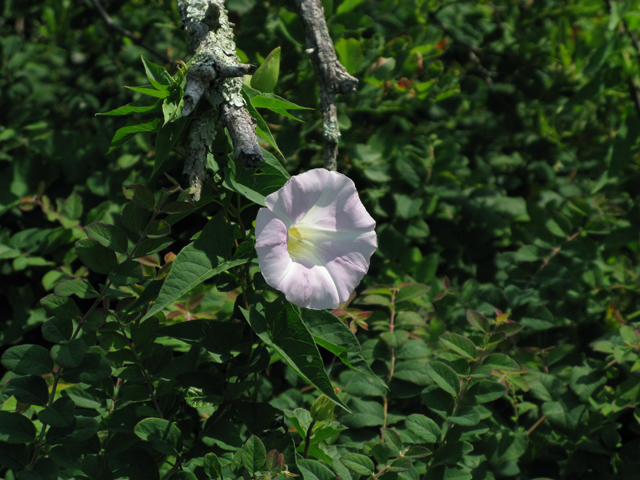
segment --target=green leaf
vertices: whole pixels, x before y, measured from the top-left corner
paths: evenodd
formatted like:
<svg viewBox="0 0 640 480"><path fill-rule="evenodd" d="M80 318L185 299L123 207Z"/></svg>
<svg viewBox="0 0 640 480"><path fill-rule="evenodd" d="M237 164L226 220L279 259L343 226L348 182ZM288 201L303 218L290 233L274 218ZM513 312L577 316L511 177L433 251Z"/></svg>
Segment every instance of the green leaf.
<svg viewBox="0 0 640 480"><path fill-rule="evenodd" d="M283 110L313 110L312 108L300 106L274 94L270 93L264 93L246 86L243 87L250 100L254 107L259 108L267 108L274 111Z"/></svg>
<svg viewBox="0 0 640 480"><path fill-rule="evenodd" d="M364 57L360 43L357 39L353 38L345 39L347 38L342 38L337 42L335 44L335 49L340 62L345 68L349 74L355 74L364 61Z"/></svg>
<svg viewBox="0 0 640 480"><path fill-rule="evenodd" d="M140 93L154 97L161 98L167 98L171 93L167 90L158 90L154 88L149 88L149 86L138 87L126 86L124 88ZM159 123L159 119L157 119Z"/></svg>
<svg viewBox="0 0 640 480"><path fill-rule="evenodd" d="M484 315L474 310L467 310L467 319L470 324L479 330L487 334L490 332L491 328L489 322Z"/></svg>
<svg viewBox="0 0 640 480"><path fill-rule="evenodd" d="M140 184L131 184L122 187L124 197L141 207L149 210L153 210L155 206L155 199L152 191Z"/></svg>
<svg viewBox="0 0 640 480"><path fill-rule="evenodd" d="M350 453L350 454L343 455L339 460L349 469L360 475L373 475L375 472L375 468L373 462L367 457L363 455Z"/></svg>
<svg viewBox="0 0 640 480"><path fill-rule="evenodd" d="M192 204L188 202L180 201L171 201L173 202L168 202L159 210L163 213L172 214L181 214L187 212L193 211L196 207Z"/></svg>
<svg viewBox="0 0 640 480"><path fill-rule="evenodd" d="M41 376L31 375L23 377L14 378L9 381L4 388L3 393L6 397L12 395L20 402L29 405L45 406L48 400L49 395L47 383Z"/></svg>
<svg viewBox="0 0 640 480"><path fill-rule="evenodd" d="M142 266L140 263L133 260L128 260L117 266L116 271L108 278L116 285L127 285L144 282Z"/></svg>
<svg viewBox="0 0 640 480"><path fill-rule="evenodd" d="M423 458L432 454L430 450L424 447L417 446L413 446L409 448L404 452L404 457L409 458Z"/></svg>
<svg viewBox="0 0 640 480"><path fill-rule="evenodd" d="M299 309L283 299L281 295L274 302L264 305L257 300L250 302L251 308L249 312L241 310L251 327L261 340L278 352L282 358L298 375L346 410L350 411L342 401L337 397L325 371L321 357L313 337L303 322Z"/></svg>
<svg viewBox="0 0 640 480"><path fill-rule="evenodd" d="M606 41L600 44L600 45L592 55L589 62L585 68L582 73L585 76L589 76L598 71L606 62L608 58L612 52L615 44L615 36Z"/></svg>
<svg viewBox="0 0 640 480"><path fill-rule="evenodd" d="M71 340L73 333L73 322L69 319L53 317L42 324L41 330L44 338L48 341L54 343L66 342Z"/></svg>
<svg viewBox="0 0 640 480"><path fill-rule="evenodd" d="M148 238L142 241L138 247L135 252L135 257L138 258L142 257L161 251L165 249L169 246L174 243L174 241L165 237L161 238L152 239Z"/></svg>
<svg viewBox="0 0 640 480"><path fill-rule="evenodd" d="M156 117L152 119L138 119L130 118L125 126L116 131L111 141L110 147L107 153L110 153L123 145L138 133L143 132L155 132L160 126L161 122L160 118Z"/></svg>
<svg viewBox="0 0 640 480"><path fill-rule="evenodd" d="M573 228L569 219L562 214L554 210L550 210L552 211L547 212L547 218L545 224L550 233L558 237L565 238L571 235Z"/></svg>
<svg viewBox="0 0 640 480"><path fill-rule="evenodd" d="M220 477L222 474L222 467L220 462L217 456L213 453L207 453L204 457L204 468L206 475L210 478L214 479Z"/></svg>
<svg viewBox="0 0 640 480"><path fill-rule="evenodd" d="M390 348L400 349L405 345L409 337L409 332L402 330L396 330L392 332L385 332L380 335L380 337L387 345Z"/></svg>
<svg viewBox="0 0 640 480"><path fill-rule="evenodd" d="M171 226L164 220L155 220L148 225L145 235L150 238L160 238L165 237L171 234Z"/></svg>
<svg viewBox="0 0 640 480"><path fill-rule="evenodd" d="M9 468L17 470L21 470L27 466L29 462L29 453L26 444L11 444L4 442L0 442L0 465Z"/></svg>
<svg viewBox="0 0 640 480"><path fill-rule="evenodd" d="M149 80L154 87L159 90L164 91L168 90L168 86L173 84L173 80L164 68L158 65L148 61L146 61L144 57L141 57L145 70L146 75Z"/></svg>
<svg viewBox="0 0 640 480"><path fill-rule="evenodd" d="M427 372L436 384L445 391L453 395L457 395L460 388L460 381L456 372L450 366L438 361L432 361L426 363Z"/></svg>
<svg viewBox="0 0 640 480"><path fill-rule="evenodd" d="M164 125L159 131L156 137L155 146L155 153L154 166L150 178L153 178L160 170L165 161L180 138L188 119L186 118L179 118L177 120Z"/></svg>
<svg viewBox="0 0 640 480"><path fill-rule="evenodd" d="M137 234L141 234L147 222L148 214L145 209L133 203L128 203L122 210L120 218L124 226L131 231Z"/></svg>
<svg viewBox="0 0 640 480"><path fill-rule="evenodd" d="M102 355L98 353L86 353L81 363L76 368L67 368L63 370L62 378L67 382L72 383L98 383L105 379L111 375L111 366L108 360Z"/></svg>
<svg viewBox="0 0 640 480"><path fill-rule="evenodd" d="M249 95L246 90L246 86L243 85L242 94L245 101L247 109L251 115L257 122L256 129L256 133L261 137L282 156L284 156L278 147L272 134L268 126L262 117L254 106L251 102Z"/></svg>
<svg viewBox="0 0 640 480"><path fill-rule="evenodd" d="M11 347L3 353L1 360L1 364L8 370L20 375L44 375L52 372L53 366L53 362L47 349L39 345L26 344Z"/></svg>
<svg viewBox="0 0 640 480"><path fill-rule="evenodd" d="M146 418L137 423L134 429L135 434L144 441L150 442L155 450L166 455L178 456L182 448L183 443L181 431L174 423L167 420L156 418Z"/></svg>
<svg viewBox="0 0 640 480"><path fill-rule="evenodd" d="M79 278L60 282L54 289L54 294L60 297L65 297L75 295L82 299L88 299L97 297L98 293L92 285L84 280Z"/></svg>
<svg viewBox="0 0 640 480"><path fill-rule="evenodd" d="M83 359L86 351L86 345L83 339L76 339L68 343L54 345L51 350L51 356L56 363L61 367L72 368L79 366Z"/></svg>
<svg viewBox="0 0 640 480"><path fill-rule="evenodd" d="M313 336L316 343L334 354L349 368L355 371L362 373L382 385L386 385L383 381L375 375L361 354L361 346L354 334L343 322L330 312L322 310L301 309L302 320Z"/></svg>
<svg viewBox="0 0 640 480"><path fill-rule="evenodd" d="M449 441L438 448L435 452L433 460L433 465L450 465L459 462L462 458L473 450L472 445L466 442L456 441Z"/></svg>
<svg viewBox="0 0 640 480"><path fill-rule="evenodd" d="M98 241L87 239L76 241L75 248L76 252L81 261L91 270L103 274L109 274L115 272L118 265L116 254L111 250L103 246Z"/></svg>
<svg viewBox="0 0 640 480"><path fill-rule="evenodd" d="M226 260L234 243L234 228L225 222L224 215L221 211L213 217L205 226L201 234L197 240L186 247L177 255L170 272L163 284L156 303L143 318L143 320L162 310L206 280L223 271L248 262L246 258Z"/></svg>
<svg viewBox="0 0 640 480"><path fill-rule="evenodd" d="M265 463L267 453L264 445L260 439L253 434L246 442L242 451L242 461L245 468L252 473L259 471Z"/></svg>
<svg viewBox="0 0 640 480"><path fill-rule="evenodd" d="M480 421L481 417L478 407L471 406L461 408L454 416L449 417L449 421L455 424L467 427L477 425Z"/></svg>
<svg viewBox="0 0 640 480"><path fill-rule="evenodd" d="M85 232L89 238L98 242L104 246L119 253L127 254L128 240L124 232L117 227L109 224L96 222L85 226Z"/></svg>
<svg viewBox="0 0 640 480"><path fill-rule="evenodd" d="M525 326L516 322L508 321L510 322L504 322L497 326L495 330L496 334L503 333L508 337L512 336L520 332Z"/></svg>
<svg viewBox="0 0 640 480"><path fill-rule="evenodd" d="M403 443L400 437L394 430L387 428L381 428L382 436L387 447L389 447L392 451L397 452L402 451L403 447Z"/></svg>
<svg viewBox="0 0 640 480"><path fill-rule="evenodd" d="M279 73L280 65L281 47L277 47L271 52L269 54L253 75L251 79L251 87L263 92L272 92L277 84Z"/></svg>
<svg viewBox="0 0 640 480"><path fill-rule="evenodd" d="M336 12L338 16L339 15L345 14L349 12L355 8L359 5L365 1L363 0L344 0L339 6Z"/></svg>
<svg viewBox="0 0 640 480"><path fill-rule="evenodd" d="M38 414L38 419L44 424L54 427L68 427L73 423L74 419L75 405L72 399L68 397L61 397L50 406L42 410Z"/></svg>
<svg viewBox="0 0 640 480"><path fill-rule="evenodd" d="M467 470L461 467L455 466L446 465L441 465L434 468L430 469L428 473L425 478L425 480L472 480L472 474Z"/></svg>
<svg viewBox="0 0 640 480"><path fill-rule="evenodd" d="M97 115L128 115L144 113L155 113L156 111L160 111L162 102L162 100L159 100L151 105L142 106L138 105L134 105L135 102L117 108L108 112L100 113L95 114Z"/></svg>
<svg viewBox="0 0 640 480"><path fill-rule="evenodd" d="M328 468L318 461L306 459L297 459L297 465L303 475L304 480L336 480L336 475Z"/></svg>
<svg viewBox="0 0 640 480"><path fill-rule="evenodd" d="M466 337L453 333L445 333L439 337L441 342L456 352L465 357L474 361L476 357L476 348L474 343Z"/></svg>
<svg viewBox="0 0 640 480"><path fill-rule="evenodd" d="M60 297L54 294L50 294L39 300L47 312L47 313L61 319L68 320L73 320L80 317L80 311L74 300L68 297Z"/></svg>
<svg viewBox="0 0 640 480"><path fill-rule="evenodd" d="M417 414L411 414L405 421L405 425L407 429L428 443L437 443L441 432L439 426L431 419L423 415Z"/></svg>
<svg viewBox="0 0 640 480"><path fill-rule="evenodd" d="M506 387L500 383L494 381L481 379L474 382L469 389L465 398L468 398L477 403L487 403L498 399L505 395L507 391Z"/></svg>
<svg viewBox="0 0 640 480"><path fill-rule="evenodd" d="M503 371L515 371L520 369L520 366L512 359L506 355L497 353L494 353L485 359L483 362L484 365L488 365L496 370Z"/></svg>
<svg viewBox="0 0 640 480"><path fill-rule="evenodd" d="M100 425L95 419L82 416L76 416L71 430L65 427L50 427L46 434L47 444L72 444L86 441L95 435L100 430Z"/></svg>
<svg viewBox="0 0 640 480"><path fill-rule="evenodd" d="M413 465L411 460L409 458L405 458L401 457L394 460L391 463L387 468L387 471L392 472L406 472L411 471Z"/></svg>
<svg viewBox="0 0 640 480"><path fill-rule="evenodd" d="M0 441L14 444L25 443L29 443L35 440L36 432L35 426L33 424L27 417L19 413L12 413L4 411L0 411Z"/></svg>
<svg viewBox="0 0 640 480"><path fill-rule="evenodd" d="M421 284L415 283L405 284L405 285L401 287L396 296L396 304L405 301L412 299L421 297L430 291L431 287Z"/></svg>

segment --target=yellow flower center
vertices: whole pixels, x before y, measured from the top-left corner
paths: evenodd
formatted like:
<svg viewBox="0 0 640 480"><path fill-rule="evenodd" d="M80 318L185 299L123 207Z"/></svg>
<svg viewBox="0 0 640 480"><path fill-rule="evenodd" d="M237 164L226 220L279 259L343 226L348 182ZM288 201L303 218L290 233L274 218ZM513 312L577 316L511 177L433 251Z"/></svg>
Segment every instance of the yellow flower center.
<svg viewBox="0 0 640 480"><path fill-rule="evenodd" d="M289 238L287 245L288 252L292 258L296 258L301 256L306 249L304 243L302 236L295 226L290 228L288 232Z"/></svg>

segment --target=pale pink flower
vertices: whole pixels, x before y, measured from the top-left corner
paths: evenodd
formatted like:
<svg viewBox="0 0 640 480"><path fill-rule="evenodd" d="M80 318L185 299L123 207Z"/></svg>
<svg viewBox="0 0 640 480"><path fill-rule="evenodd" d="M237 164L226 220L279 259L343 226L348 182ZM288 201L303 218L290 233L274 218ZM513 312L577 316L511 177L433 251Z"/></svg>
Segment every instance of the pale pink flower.
<svg viewBox="0 0 640 480"><path fill-rule="evenodd" d="M360 200L353 181L344 175L323 169L315 169L305 173L294 176L280 189L265 198L266 208L260 209L256 221L256 248L262 273L267 283L285 294L287 300L299 306L312 309L334 309L342 302L346 301L367 272L371 257L377 247L375 223Z"/></svg>

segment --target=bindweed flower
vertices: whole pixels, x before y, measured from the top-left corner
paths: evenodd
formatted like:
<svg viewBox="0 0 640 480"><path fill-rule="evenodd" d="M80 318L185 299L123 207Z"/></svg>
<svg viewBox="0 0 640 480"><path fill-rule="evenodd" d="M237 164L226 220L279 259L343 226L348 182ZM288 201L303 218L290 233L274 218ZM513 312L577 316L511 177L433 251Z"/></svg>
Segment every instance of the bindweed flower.
<svg viewBox="0 0 640 480"><path fill-rule="evenodd" d="M299 306L312 309L334 309L342 302L346 301L367 272L371 257L377 247L377 240L374 221L361 202L353 181L341 174L323 169L316 169L294 176L279 190L265 197L266 208L260 209L256 221L256 248L262 273L267 283L285 294L287 300Z"/></svg>

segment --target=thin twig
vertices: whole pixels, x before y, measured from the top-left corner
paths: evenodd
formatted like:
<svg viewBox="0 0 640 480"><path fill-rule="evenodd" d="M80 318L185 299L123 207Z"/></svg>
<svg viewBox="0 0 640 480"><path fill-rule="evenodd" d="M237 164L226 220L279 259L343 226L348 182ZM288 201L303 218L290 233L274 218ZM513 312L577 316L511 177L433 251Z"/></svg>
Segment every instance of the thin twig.
<svg viewBox="0 0 640 480"><path fill-rule="evenodd" d="M349 74L343 65L338 61L334 47L330 37L325 19L323 6L320 0L294 0L295 4L306 35L307 48L306 52L310 57L317 75L320 89L320 101L323 120L324 166L327 170L337 171L337 163L338 145L340 134L337 117L336 94L343 94L355 91L359 81Z"/></svg>
<svg viewBox="0 0 640 480"><path fill-rule="evenodd" d="M561 245L553 249L551 254L546 258L545 258L540 266L534 274L526 285L524 290L527 290L533 283L542 270L546 267L549 263L561 250L566 244L576 238L582 231L581 229L570 236L569 235Z"/></svg>
<svg viewBox="0 0 640 480"><path fill-rule="evenodd" d="M541 424L546 420L547 416L545 413L528 431L527 430L527 435L529 435Z"/></svg>
<svg viewBox="0 0 640 480"><path fill-rule="evenodd" d="M166 64L169 64L173 61L168 56L162 53L153 47L145 43L139 36L132 33L116 24L106 11L104 9L98 0L90 0L100 15L105 24L111 29L128 38L138 45L142 47L160 59Z"/></svg>

